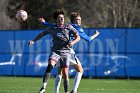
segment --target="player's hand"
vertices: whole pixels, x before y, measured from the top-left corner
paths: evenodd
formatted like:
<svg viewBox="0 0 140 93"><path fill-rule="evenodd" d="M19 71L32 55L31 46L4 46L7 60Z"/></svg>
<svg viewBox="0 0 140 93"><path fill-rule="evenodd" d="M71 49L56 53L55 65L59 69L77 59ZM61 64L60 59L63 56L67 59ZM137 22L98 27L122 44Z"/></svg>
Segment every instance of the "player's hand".
<svg viewBox="0 0 140 93"><path fill-rule="evenodd" d="M29 41L28 44L30 46L34 44L34 41Z"/></svg>
<svg viewBox="0 0 140 93"><path fill-rule="evenodd" d="M97 37L100 33L97 29L95 33L96 35Z"/></svg>
<svg viewBox="0 0 140 93"><path fill-rule="evenodd" d="M69 42L69 46L72 47L74 44L74 42Z"/></svg>
<svg viewBox="0 0 140 93"><path fill-rule="evenodd" d="M43 18L38 18L38 20L40 23L44 23L45 21L45 19Z"/></svg>

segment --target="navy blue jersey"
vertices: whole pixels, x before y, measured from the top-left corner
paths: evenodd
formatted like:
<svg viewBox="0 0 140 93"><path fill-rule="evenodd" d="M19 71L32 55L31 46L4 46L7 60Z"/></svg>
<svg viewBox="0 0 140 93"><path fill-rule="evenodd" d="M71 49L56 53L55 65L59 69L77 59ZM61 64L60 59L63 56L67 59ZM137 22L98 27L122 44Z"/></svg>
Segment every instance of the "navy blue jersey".
<svg viewBox="0 0 140 93"><path fill-rule="evenodd" d="M67 25L69 24L65 25L63 26L65 27L61 27L61 28L56 25L52 25L51 27L48 27L46 31L43 31L44 36L45 35L49 34L52 35L53 41L53 48L57 49L68 48L70 40L70 34L72 34L76 35L77 33L76 29L71 25Z"/></svg>

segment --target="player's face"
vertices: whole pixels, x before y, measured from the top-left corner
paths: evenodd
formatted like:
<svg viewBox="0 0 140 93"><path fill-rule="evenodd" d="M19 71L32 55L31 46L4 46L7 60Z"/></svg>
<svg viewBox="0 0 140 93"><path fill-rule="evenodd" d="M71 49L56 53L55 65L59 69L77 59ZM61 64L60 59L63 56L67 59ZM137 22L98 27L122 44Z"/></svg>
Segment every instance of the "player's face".
<svg viewBox="0 0 140 93"><path fill-rule="evenodd" d="M59 16L58 14L57 20L56 20L58 25L63 25L64 23L64 15L60 14Z"/></svg>
<svg viewBox="0 0 140 93"><path fill-rule="evenodd" d="M80 27L81 23L81 17L79 16L75 18L75 24L79 25Z"/></svg>

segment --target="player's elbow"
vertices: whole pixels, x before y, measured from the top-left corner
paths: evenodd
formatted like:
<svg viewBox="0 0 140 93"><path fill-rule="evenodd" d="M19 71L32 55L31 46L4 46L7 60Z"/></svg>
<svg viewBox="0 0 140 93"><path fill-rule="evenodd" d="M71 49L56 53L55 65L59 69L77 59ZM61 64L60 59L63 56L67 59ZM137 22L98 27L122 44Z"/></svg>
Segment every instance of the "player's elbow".
<svg viewBox="0 0 140 93"><path fill-rule="evenodd" d="M93 39L89 39L88 42L91 42L92 40Z"/></svg>
<svg viewBox="0 0 140 93"><path fill-rule="evenodd" d="M80 36L78 34L77 36L77 40L79 41L80 40Z"/></svg>

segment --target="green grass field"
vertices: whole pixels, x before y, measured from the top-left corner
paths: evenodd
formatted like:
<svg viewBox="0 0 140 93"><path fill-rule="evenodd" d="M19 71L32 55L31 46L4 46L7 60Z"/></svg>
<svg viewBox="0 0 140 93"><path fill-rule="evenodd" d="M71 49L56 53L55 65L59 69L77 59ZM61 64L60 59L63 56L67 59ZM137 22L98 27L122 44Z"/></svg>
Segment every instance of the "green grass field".
<svg viewBox="0 0 140 93"><path fill-rule="evenodd" d="M135 80L121 79L123 80L117 79L82 79L79 89L79 93L140 93L140 80ZM42 78L34 77L0 77L0 93L37 93L39 89L41 86ZM54 93L54 78L51 78L48 85L46 89L46 93ZM73 81L73 77L71 80L70 78L70 90L72 87ZM60 93L64 93L63 90L63 84L61 84Z"/></svg>

